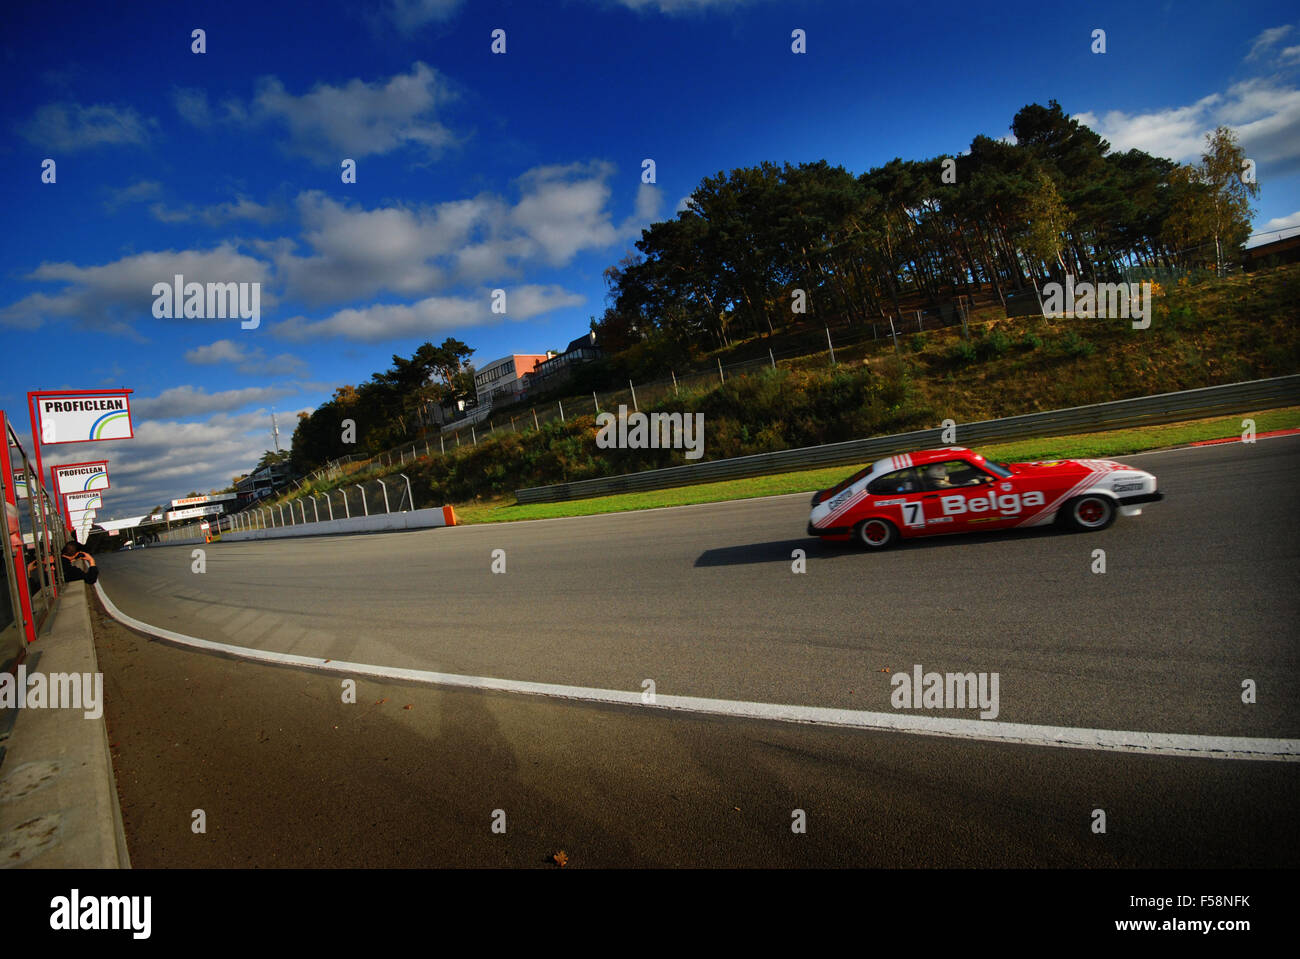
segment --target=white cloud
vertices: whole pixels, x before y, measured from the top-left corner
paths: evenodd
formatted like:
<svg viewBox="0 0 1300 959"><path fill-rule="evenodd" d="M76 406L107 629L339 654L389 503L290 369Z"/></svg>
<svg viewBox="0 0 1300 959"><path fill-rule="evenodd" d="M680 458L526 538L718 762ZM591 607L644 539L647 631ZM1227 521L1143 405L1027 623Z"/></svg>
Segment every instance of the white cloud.
<svg viewBox="0 0 1300 959"><path fill-rule="evenodd" d="M1226 93L1208 95L1190 105L1167 108L1146 113L1108 112L1100 116L1089 111L1074 117L1106 138L1117 152L1135 148L1182 162L1197 162L1205 148L1205 136L1222 123L1236 131L1247 156L1255 159L1259 169L1275 175L1300 171L1300 89L1282 86L1270 79L1252 79L1232 85Z"/></svg>
<svg viewBox="0 0 1300 959"><path fill-rule="evenodd" d="M134 203L150 199L160 194L162 185L156 181L139 181L127 187L108 190L108 196L103 205L106 212L115 212L122 207Z"/></svg>
<svg viewBox="0 0 1300 959"><path fill-rule="evenodd" d="M193 348L185 352L184 357L187 362L197 365L234 364L240 372L252 375L276 376L285 375L297 375L306 369L305 361L289 353L282 353L269 358L260 347L247 347L229 339L221 339L209 344Z"/></svg>
<svg viewBox="0 0 1300 959"><path fill-rule="evenodd" d="M234 202L225 202L205 207L186 206L179 208L170 208L161 202L151 205L150 212L159 222L174 223L200 220L210 226L216 227L238 220L247 220L267 224L281 218L284 213L275 206L260 204L240 195Z"/></svg>
<svg viewBox="0 0 1300 959"><path fill-rule="evenodd" d="M175 274L182 274L187 282L262 282L261 304L264 311L275 300L266 288L269 272L267 264L239 252L232 244L224 243L211 250L160 251L135 254L104 265L84 267L68 262L43 263L25 278L64 286L56 293L34 293L0 310L0 323L34 329L49 319L73 318L113 333L128 333L136 319L152 315L154 283L171 282Z"/></svg>
<svg viewBox="0 0 1300 959"><path fill-rule="evenodd" d="M110 444L112 489L104 494L104 504L97 519L138 515L156 505L184 496L193 489L202 492L227 487L235 475L246 473L274 442L270 433L270 412L265 407L239 414L217 413L199 422L181 423L143 417L137 411L137 401L132 401L136 419L134 440ZM283 438L285 426L296 423L296 411L290 410L279 413Z"/></svg>
<svg viewBox="0 0 1300 959"><path fill-rule="evenodd" d="M1264 55L1273 47L1289 34L1292 29L1290 24L1277 27L1266 29L1256 36L1246 59L1251 60L1258 59Z"/></svg>
<svg viewBox="0 0 1300 959"><path fill-rule="evenodd" d="M173 103L180 116L193 125L200 127L205 127L211 124L213 118L209 104L207 92L200 88L176 88L172 94Z"/></svg>
<svg viewBox="0 0 1300 959"><path fill-rule="evenodd" d="M1293 235L1300 230L1300 210L1284 216L1273 218L1261 225L1256 225L1255 234L1246 244L1247 248L1266 243L1270 243Z"/></svg>
<svg viewBox="0 0 1300 959"><path fill-rule="evenodd" d="M203 388L190 385L184 385L168 389L153 397L133 397L131 401L132 414L142 419L177 419L238 410L253 404L265 404L291 394L295 391L284 387L252 387L209 393Z"/></svg>
<svg viewBox="0 0 1300 959"><path fill-rule="evenodd" d="M156 125L155 121L142 118L133 108L60 102L41 106L20 131L32 144L49 151L71 152L101 145L144 145L149 141L151 129Z"/></svg>
<svg viewBox="0 0 1300 959"><path fill-rule="evenodd" d="M1286 229L1294 227L1300 227L1300 211L1296 211L1288 215L1271 219L1262 225L1262 231L1273 231Z"/></svg>
<svg viewBox="0 0 1300 959"><path fill-rule="evenodd" d="M509 221L533 243L533 253L552 265L564 265L581 249L608 246L618 240L619 234L611 222L607 207L611 191L607 181L614 171L611 165L597 162L586 166L579 164L542 167L530 170L518 179L525 192L519 203L511 212Z"/></svg>
<svg viewBox="0 0 1300 959"><path fill-rule="evenodd" d="M461 8L463 0L390 0L385 9L388 18L401 33L410 33L432 22L447 21Z"/></svg>
<svg viewBox="0 0 1300 959"><path fill-rule="evenodd" d="M754 1L752 0L611 0L614 4L636 11L651 11L669 15L704 12L714 10L732 10Z"/></svg>
<svg viewBox="0 0 1300 959"><path fill-rule="evenodd" d="M320 83L309 92L298 96L288 92L277 77L264 78L248 107L233 102L226 105L230 119L246 119L250 124L273 123L286 125L290 136L290 149L321 163L338 165L345 156L356 159L412 146L429 157L456 142L456 138L435 116L435 111L454 96L448 82L425 63L416 62L409 73L396 75L384 82L366 82L354 78L341 87Z"/></svg>
<svg viewBox="0 0 1300 959"><path fill-rule="evenodd" d="M643 184L636 197L636 214L619 226L612 221L610 208L612 165L605 162L540 167L525 173L515 182L521 194L516 204L492 194L426 207L395 206L367 210L314 191L299 196L297 205L309 254L304 254L288 239L258 247L272 259L289 295L313 304L361 300L385 292L408 297L435 292L453 284L502 284L517 277L528 264L567 265L581 251L605 248L638 232L646 214L659 206L658 190Z"/></svg>
<svg viewBox="0 0 1300 959"><path fill-rule="evenodd" d="M634 221L640 224L648 225L658 217L662 202L662 191L656 186L650 184L642 183L638 186L635 205Z"/></svg>
<svg viewBox="0 0 1300 959"><path fill-rule="evenodd" d="M505 287L507 311L504 315L491 313L491 291L484 290L476 297L430 297L411 304L384 304L340 311L323 320L313 321L297 316L274 327L272 333L283 338L300 341L322 337L337 337L370 342L406 337L429 336L451 329L486 325L506 320L524 321L553 310L582 305L586 298L554 285L527 285L515 288Z"/></svg>

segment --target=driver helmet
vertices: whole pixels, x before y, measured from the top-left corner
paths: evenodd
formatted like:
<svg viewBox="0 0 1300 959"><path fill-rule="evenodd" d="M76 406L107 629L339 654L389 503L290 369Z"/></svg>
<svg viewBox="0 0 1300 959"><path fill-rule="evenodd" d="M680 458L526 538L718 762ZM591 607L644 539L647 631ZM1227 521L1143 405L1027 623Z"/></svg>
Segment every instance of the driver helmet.
<svg viewBox="0 0 1300 959"><path fill-rule="evenodd" d="M927 467L925 472L927 479L933 482L947 482L947 471L942 463L933 463Z"/></svg>

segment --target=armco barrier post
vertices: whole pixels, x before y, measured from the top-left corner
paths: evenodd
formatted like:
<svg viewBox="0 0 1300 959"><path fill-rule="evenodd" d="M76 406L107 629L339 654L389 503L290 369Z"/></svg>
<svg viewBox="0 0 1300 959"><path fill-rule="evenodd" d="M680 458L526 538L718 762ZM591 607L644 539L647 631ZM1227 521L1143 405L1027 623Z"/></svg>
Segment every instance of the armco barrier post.
<svg viewBox="0 0 1300 959"><path fill-rule="evenodd" d="M361 491L364 515L368 517L368 505L365 497L364 488L360 484L356 484L356 488L357 488Z"/></svg>
<svg viewBox="0 0 1300 959"><path fill-rule="evenodd" d="M391 511L387 494L386 485L382 479L378 479L377 481L381 486L385 508L385 513L387 514L391 513Z"/></svg>
<svg viewBox="0 0 1300 959"><path fill-rule="evenodd" d="M319 494L311 494L311 498L313 505L314 517L314 521L318 523L320 522L319 512L316 497Z"/></svg>
<svg viewBox="0 0 1300 959"><path fill-rule="evenodd" d="M562 401L557 401L559 412L560 417L562 422L565 422L565 418L562 403Z"/></svg>
<svg viewBox="0 0 1300 959"><path fill-rule="evenodd" d="M398 474L406 481L407 491L407 500L410 510L414 511L415 507L414 506L413 497L410 480L405 474ZM399 504L399 512L400 510L400 502Z"/></svg>
<svg viewBox="0 0 1300 959"><path fill-rule="evenodd" d="M828 327L826 327L826 332L830 358L830 362L833 366L836 363L833 345Z"/></svg>
<svg viewBox="0 0 1300 959"><path fill-rule="evenodd" d="M283 504L277 504L277 509L279 514L280 522L280 527L284 528L285 524L284 517Z"/></svg>
<svg viewBox="0 0 1300 959"><path fill-rule="evenodd" d="M346 488L340 486L340 490L342 497L345 510L345 518L350 519L350 510L346 493Z"/></svg>

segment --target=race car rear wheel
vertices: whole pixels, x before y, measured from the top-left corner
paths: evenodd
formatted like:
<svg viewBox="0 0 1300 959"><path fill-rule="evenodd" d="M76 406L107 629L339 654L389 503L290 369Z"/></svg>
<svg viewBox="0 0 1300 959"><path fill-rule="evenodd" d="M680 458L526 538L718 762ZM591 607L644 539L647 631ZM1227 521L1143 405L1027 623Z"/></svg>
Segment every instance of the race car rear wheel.
<svg viewBox="0 0 1300 959"><path fill-rule="evenodd" d="M1105 529L1114 522L1116 515L1115 502L1106 496L1093 494L1075 498L1068 503L1062 512L1067 526L1077 531L1097 531Z"/></svg>
<svg viewBox="0 0 1300 959"><path fill-rule="evenodd" d="M898 534L897 528L887 520L872 518L857 524L854 529L854 536L857 543L865 548L875 550L885 549L890 546L897 540Z"/></svg>

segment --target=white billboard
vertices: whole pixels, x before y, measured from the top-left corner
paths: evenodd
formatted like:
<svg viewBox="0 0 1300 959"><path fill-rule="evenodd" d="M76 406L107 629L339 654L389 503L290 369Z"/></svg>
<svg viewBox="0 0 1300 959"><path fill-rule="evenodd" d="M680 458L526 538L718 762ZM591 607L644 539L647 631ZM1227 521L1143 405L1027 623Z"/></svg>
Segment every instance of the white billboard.
<svg viewBox="0 0 1300 959"><path fill-rule="evenodd" d="M222 511L222 507L210 505L172 511L166 513L164 518L168 521L173 521L193 518L201 516L218 514Z"/></svg>
<svg viewBox="0 0 1300 959"><path fill-rule="evenodd" d="M75 491L102 490L110 488L110 484L107 469L108 460L52 466L52 470L57 491L61 493L70 493Z"/></svg>
<svg viewBox="0 0 1300 959"><path fill-rule="evenodd" d="M238 494L234 493L219 493L172 500L170 503L171 508L175 509L181 507L191 506L206 503L231 501L238 498Z"/></svg>
<svg viewBox="0 0 1300 959"><path fill-rule="evenodd" d="M88 491L86 492L72 492L65 495L69 512L74 514L79 511L103 506L102 495L99 491Z"/></svg>
<svg viewBox="0 0 1300 959"><path fill-rule="evenodd" d="M126 439L134 437L129 406L129 391L108 391L102 393L80 392L69 395L35 393L36 406L41 444L51 444Z"/></svg>

